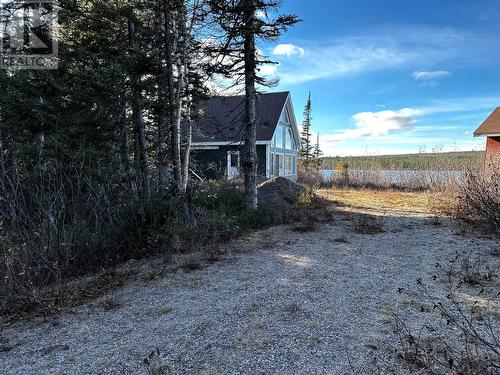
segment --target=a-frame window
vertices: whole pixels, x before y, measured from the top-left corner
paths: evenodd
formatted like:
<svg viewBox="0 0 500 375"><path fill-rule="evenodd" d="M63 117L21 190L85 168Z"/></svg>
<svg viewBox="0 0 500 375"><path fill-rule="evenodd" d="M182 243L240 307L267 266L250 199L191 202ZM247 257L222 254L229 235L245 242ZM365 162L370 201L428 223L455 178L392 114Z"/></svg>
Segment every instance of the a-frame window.
<svg viewBox="0 0 500 375"><path fill-rule="evenodd" d="M283 123L284 122L288 124L291 124L291 120L290 115L288 110L288 106L285 106L285 107L281 115L280 119Z"/></svg>

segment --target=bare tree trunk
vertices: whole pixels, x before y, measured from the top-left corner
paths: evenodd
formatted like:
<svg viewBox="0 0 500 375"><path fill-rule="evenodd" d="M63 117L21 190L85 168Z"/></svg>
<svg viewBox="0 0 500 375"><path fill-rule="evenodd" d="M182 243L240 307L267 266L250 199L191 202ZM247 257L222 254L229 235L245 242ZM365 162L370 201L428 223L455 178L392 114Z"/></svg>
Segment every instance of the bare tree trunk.
<svg viewBox="0 0 500 375"><path fill-rule="evenodd" d="M134 84L132 103L133 120L137 139L138 164L139 176L140 174L141 191L144 197L148 198L150 194L150 180L148 164L147 145L144 120L143 115L143 101L141 89Z"/></svg>
<svg viewBox="0 0 500 375"><path fill-rule="evenodd" d="M181 191L184 195L186 194L189 180L190 162L191 151L192 135L192 123L190 111L191 107L190 99L188 99L186 121L187 125L186 134L186 138L184 154L183 165L182 182Z"/></svg>
<svg viewBox="0 0 500 375"><path fill-rule="evenodd" d="M5 163L4 149L4 145L3 147L4 142L1 129L0 130L0 188L3 195L5 192L6 168ZM0 120L1 122L1 117Z"/></svg>
<svg viewBox="0 0 500 375"><path fill-rule="evenodd" d="M144 104L141 83L141 77L135 73L133 73L131 78L132 94L132 114L137 140L137 158L136 156L138 174L140 177L141 192L144 198L149 198L150 194L150 180L148 164L147 146L145 126L143 114L144 108ZM130 46L133 50L135 47L135 26L132 20L129 19L129 28Z"/></svg>
<svg viewBox="0 0 500 375"><path fill-rule="evenodd" d="M163 0L163 6L165 27L165 43L167 90L167 102L166 104L170 128L172 168L173 175L174 189L176 193L181 194L181 167L180 122L176 118L176 101L174 81L174 55L177 49L176 43L178 36L176 33L177 27L175 20L175 10L172 6L173 0Z"/></svg>
<svg viewBox="0 0 500 375"><path fill-rule="evenodd" d="M165 111L163 107L159 109L158 119L157 134L157 157L158 179L158 185L159 191L164 191L166 184L166 179L167 153L166 147L167 133L166 129L167 127L167 119ZM164 94L160 92L160 100L163 104L166 100ZM165 85L164 84L163 80L160 80L159 85L159 89L162 90Z"/></svg>
<svg viewBox="0 0 500 375"><path fill-rule="evenodd" d="M165 103L166 103L166 87L167 89L164 62L162 58L161 64L157 78L158 94L158 99L159 105L157 109L158 122L157 127L157 161L156 159L157 167L158 190L163 193L167 186L166 175L167 167L167 139L168 135L167 126L167 115ZM157 5L158 7L155 13L157 18L154 27L160 30L164 24L163 13L163 6L162 1L158 1Z"/></svg>
<svg viewBox="0 0 500 375"><path fill-rule="evenodd" d="M127 91L125 87L124 89L119 119L121 127L121 137L120 154L123 171L128 189L131 191L132 189L132 182L130 172L130 161L129 157L130 153L129 148L129 134L127 112Z"/></svg>
<svg viewBox="0 0 500 375"><path fill-rule="evenodd" d="M177 56L178 88L177 95L178 106L177 117L177 125L179 129L181 128L182 112L181 112L183 105L185 105L186 117L186 124L183 155L181 154L181 170L180 193L184 198L186 195L189 178L189 173L190 157L192 137L192 127L190 111L191 109L191 99L189 93L189 59L188 55L190 32L192 25L188 30L187 23L187 12L185 0L179 0L178 26L179 42L179 52Z"/></svg>
<svg viewBox="0 0 500 375"><path fill-rule="evenodd" d="M245 195L246 205L247 209L256 210L258 207L258 200L256 184L257 170L256 131L256 107L257 101L255 85L256 77L256 51L254 30L256 6L255 5L255 0L244 0L244 22L246 22L246 26L244 38L244 54L245 94L245 130L244 149L242 163L244 175Z"/></svg>

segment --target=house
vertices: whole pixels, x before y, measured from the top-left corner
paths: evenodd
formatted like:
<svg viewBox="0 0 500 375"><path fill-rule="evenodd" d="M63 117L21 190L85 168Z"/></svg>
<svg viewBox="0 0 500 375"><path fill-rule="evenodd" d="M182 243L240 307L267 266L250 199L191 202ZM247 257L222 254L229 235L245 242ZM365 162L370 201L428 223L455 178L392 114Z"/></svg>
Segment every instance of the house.
<svg viewBox="0 0 500 375"><path fill-rule="evenodd" d="M500 160L500 107L498 107L489 116L474 133L474 137L483 136L487 136L486 149L486 159L488 163L493 160L491 159Z"/></svg>
<svg viewBox="0 0 500 375"><path fill-rule="evenodd" d="M208 179L236 178L240 176L241 156L243 147L244 131L244 96L231 96L227 97L214 97L200 103L197 118L193 127L192 147L193 151L193 168L197 174ZM300 135L293 108L290 92L277 92L273 93L257 94L257 137L258 175L268 178L282 176L292 180L297 179L297 159L300 146Z"/></svg>

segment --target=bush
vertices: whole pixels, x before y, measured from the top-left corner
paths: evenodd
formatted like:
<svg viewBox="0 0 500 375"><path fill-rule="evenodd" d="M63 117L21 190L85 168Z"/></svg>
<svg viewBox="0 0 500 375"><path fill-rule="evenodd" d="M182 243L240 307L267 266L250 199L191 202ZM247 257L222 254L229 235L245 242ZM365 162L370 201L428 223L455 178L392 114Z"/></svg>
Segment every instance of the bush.
<svg viewBox="0 0 500 375"><path fill-rule="evenodd" d="M487 229L497 234L500 234L500 172L493 170L488 170L481 173L474 173L469 171L463 185L459 186L458 202L455 211L455 216L460 219L468 221L474 221L481 224Z"/></svg>
<svg viewBox="0 0 500 375"><path fill-rule="evenodd" d="M130 259L157 253L165 253L182 250L202 243L207 233L196 230L195 226L186 219L182 203L175 199L163 199L156 197L146 202L138 198L114 211L113 215L101 215L102 205L93 205L93 216L83 207L72 207L69 201L65 205L70 208L71 219L57 220L35 211L33 217L39 216L38 220L33 220L24 227L18 226L0 232L0 273L2 277L0 284L0 297L4 309L10 303L31 305L40 303L37 290L46 286L56 284L73 277L97 271Z"/></svg>
<svg viewBox="0 0 500 375"><path fill-rule="evenodd" d="M474 283L468 287L476 286L480 290L476 290L477 295L482 295L472 301L463 297L471 292L463 293L463 281L470 283L470 271L463 272L464 264L471 263L472 251L466 254L459 254L449 261L450 268L447 272L448 278L447 285L448 293L446 298L438 298L432 293L432 289L420 279L417 280L419 301L430 308L420 311L428 317L422 327L412 327L412 322L394 311L392 315L393 330L398 342L396 353L409 373L436 374L467 374L488 375L497 374L500 367L500 333L498 329L498 319L494 305L494 296L489 304L484 302L489 300L488 293L496 294L494 286L497 276L489 271L485 273L479 270L488 268L488 260L476 258L482 265L474 271ZM486 288L492 292L485 292ZM489 283L489 287L484 283Z"/></svg>
<svg viewBox="0 0 500 375"><path fill-rule="evenodd" d="M9 220L10 227L0 227L0 312L44 305L46 297L40 297L40 291L46 287L50 289L75 277L96 272L129 260L157 254L168 255L178 252L188 252L206 245L216 244L241 235L250 228L261 228L296 218L299 214L296 209L311 207L305 203L313 200L313 193L302 186L282 178L278 178L259 185L259 198L263 201L258 211L246 211L242 187L235 183L212 183L192 189L186 202L173 197L154 195L147 199L137 195L119 196L111 185L81 189L75 196L67 196L68 187L59 187L53 190L30 189L20 201L37 203L19 204L15 211L19 215L15 220Z"/></svg>

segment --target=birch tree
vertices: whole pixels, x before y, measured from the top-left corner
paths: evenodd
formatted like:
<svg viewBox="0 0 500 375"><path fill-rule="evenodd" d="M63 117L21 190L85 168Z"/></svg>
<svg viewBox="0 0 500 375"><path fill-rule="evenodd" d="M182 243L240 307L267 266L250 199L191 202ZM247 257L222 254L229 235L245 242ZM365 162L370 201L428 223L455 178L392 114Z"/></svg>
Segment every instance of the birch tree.
<svg viewBox="0 0 500 375"><path fill-rule="evenodd" d="M165 105L167 109L169 123L173 185L174 190L180 197L185 197L188 185L192 132L191 111L192 101L192 90L189 79L193 65L192 58L195 53L197 43L192 34L194 25L199 19L198 11L201 6L198 1L191 2L189 10L187 0L163 0L165 38L164 43L166 72L167 94Z"/></svg>
<svg viewBox="0 0 500 375"><path fill-rule="evenodd" d="M150 176L148 162L146 131L144 119L144 101L142 89L141 75L138 71L137 62L138 56L141 52L141 48L136 37L136 27L133 19L129 17L128 21L129 43L129 48L136 61L132 68L131 79L132 92L131 99L132 114L134 127L136 135L136 170L138 171L139 183L141 187L141 193L145 198L149 198L150 194Z"/></svg>

